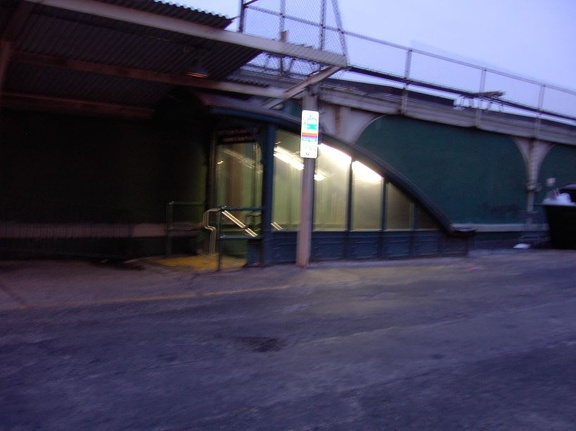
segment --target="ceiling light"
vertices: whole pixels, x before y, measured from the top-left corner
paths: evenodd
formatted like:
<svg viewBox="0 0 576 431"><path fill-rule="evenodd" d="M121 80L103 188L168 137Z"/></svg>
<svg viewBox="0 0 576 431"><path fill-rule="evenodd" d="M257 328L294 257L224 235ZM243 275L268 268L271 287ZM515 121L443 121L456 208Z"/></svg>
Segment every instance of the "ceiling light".
<svg viewBox="0 0 576 431"><path fill-rule="evenodd" d="M190 77L197 78L206 78L209 76L209 72L203 67L200 61L196 60L194 60L189 68L185 73L185 75Z"/></svg>

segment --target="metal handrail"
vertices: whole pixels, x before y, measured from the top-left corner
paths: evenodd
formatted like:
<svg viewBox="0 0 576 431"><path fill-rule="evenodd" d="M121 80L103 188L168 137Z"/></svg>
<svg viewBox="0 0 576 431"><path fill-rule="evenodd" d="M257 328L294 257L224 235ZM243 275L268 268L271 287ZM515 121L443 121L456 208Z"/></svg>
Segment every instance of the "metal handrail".
<svg viewBox="0 0 576 431"><path fill-rule="evenodd" d="M210 225L210 214L219 212L221 210L218 208L211 208L213 209L206 210L203 215L203 228L210 231L209 249L208 252L210 254L214 254L216 250L216 241L217 227Z"/></svg>
<svg viewBox="0 0 576 431"><path fill-rule="evenodd" d="M219 242L222 240L233 239L255 239L259 238L259 234L254 231L251 227L230 212L233 211L249 211L248 217L255 217L255 213L261 211L263 207L242 207L223 206L216 208L212 208L205 211L203 217L203 227L210 232L209 254L217 253L218 257L218 263L217 270L220 271L221 267L222 254L220 250ZM223 234L222 223L223 218L227 219L244 232L247 236L243 237L233 236L228 236ZM217 221L217 226L210 224L210 215L215 213L218 214Z"/></svg>
<svg viewBox="0 0 576 431"><path fill-rule="evenodd" d="M204 208L206 206L205 202L189 201L171 201L166 204L166 214L165 237L165 255L168 256L172 254L172 232L178 230L191 230L194 229L189 227L186 229L174 227L174 210L175 206L200 207ZM190 222L186 225L190 226Z"/></svg>
<svg viewBox="0 0 576 431"><path fill-rule="evenodd" d="M240 220L227 210L222 210L221 214L249 235L249 236L254 237L258 236L251 228Z"/></svg>

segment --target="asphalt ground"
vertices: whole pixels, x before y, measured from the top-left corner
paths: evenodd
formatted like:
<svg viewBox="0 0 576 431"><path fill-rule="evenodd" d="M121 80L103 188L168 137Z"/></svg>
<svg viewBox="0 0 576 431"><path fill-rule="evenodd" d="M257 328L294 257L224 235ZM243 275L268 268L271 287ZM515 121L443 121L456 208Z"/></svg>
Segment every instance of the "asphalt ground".
<svg viewBox="0 0 576 431"><path fill-rule="evenodd" d="M469 257L377 262L316 264L305 270L290 265L199 274L189 268L167 267L148 261L121 262L0 260L0 431L53 430L576 430L576 365L576 251L540 250L511 250L473 254Z"/></svg>

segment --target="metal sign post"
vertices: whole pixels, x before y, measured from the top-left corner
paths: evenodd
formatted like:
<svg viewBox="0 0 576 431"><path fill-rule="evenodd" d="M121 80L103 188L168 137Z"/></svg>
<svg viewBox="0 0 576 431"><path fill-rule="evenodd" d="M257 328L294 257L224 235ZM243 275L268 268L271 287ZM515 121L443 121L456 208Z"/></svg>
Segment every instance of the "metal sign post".
<svg viewBox="0 0 576 431"><path fill-rule="evenodd" d="M308 266L310 258L311 241L313 222L313 203L315 160L318 156L319 134L319 113L310 109L316 109L317 99L315 95L307 94L304 98L303 103L304 109L302 113L302 123L301 136L300 155L303 159L304 167L302 181L301 209L300 214L300 227L297 238L297 248L296 263L298 267L305 268Z"/></svg>
<svg viewBox="0 0 576 431"><path fill-rule="evenodd" d="M302 110L302 115L301 138L300 145L300 157L307 158L316 159L318 155L319 135L319 111Z"/></svg>

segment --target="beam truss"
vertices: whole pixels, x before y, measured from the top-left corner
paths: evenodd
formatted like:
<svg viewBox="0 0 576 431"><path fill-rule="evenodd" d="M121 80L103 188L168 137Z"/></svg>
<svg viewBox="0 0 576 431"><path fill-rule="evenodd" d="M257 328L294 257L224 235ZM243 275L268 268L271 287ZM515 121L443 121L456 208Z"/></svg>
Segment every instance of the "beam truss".
<svg viewBox="0 0 576 431"><path fill-rule="evenodd" d="M255 49L275 55L298 58L331 66L346 67L347 63L346 56L309 47L259 37L215 28L208 26L150 13L90 0L26 0L27 2L40 3L44 5L107 18L174 32L206 39Z"/></svg>
<svg viewBox="0 0 576 431"><path fill-rule="evenodd" d="M216 29L208 26L91 0L21 0L14 13L6 30L0 40L2 49L0 55L0 95L3 89L2 85L9 62L17 62L44 67L54 67L123 78L138 79L147 81L258 96L267 99L269 105L274 106L284 100L297 96L309 85L317 83L347 66L346 56L317 49L225 30ZM256 49L266 53L283 57L299 58L326 66L319 72L312 75L299 84L287 90L282 88L261 86L205 79L198 79L177 75L77 60L68 58L16 51L12 49L13 43L24 26L36 3L48 6L83 13L179 33L228 44ZM35 95L20 95L16 98L30 104ZM86 106L87 101L80 101L72 105ZM94 107L108 105L97 102L93 102ZM38 97L38 102L47 101L42 97ZM127 107L128 112L134 107ZM67 104L72 102L66 98ZM65 105L64 101L58 105Z"/></svg>

